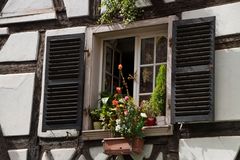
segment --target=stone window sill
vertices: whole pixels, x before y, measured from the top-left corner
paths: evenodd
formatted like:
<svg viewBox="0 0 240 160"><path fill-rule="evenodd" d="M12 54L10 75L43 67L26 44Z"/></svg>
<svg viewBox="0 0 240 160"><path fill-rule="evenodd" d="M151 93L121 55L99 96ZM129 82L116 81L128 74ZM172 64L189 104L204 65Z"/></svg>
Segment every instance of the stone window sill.
<svg viewBox="0 0 240 160"><path fill-rule="evenodd" d="M164 136L173 135L173 126L171 125L166 125L162 126L147 126L143 127L143 132L146 137L157 136ZM88 140L102 140L104 138L108 138L112 137L111 132L109 130L105 130L101 129L102 130L88 130L82 131L82 134L83 140L87 141Z"/></svg>

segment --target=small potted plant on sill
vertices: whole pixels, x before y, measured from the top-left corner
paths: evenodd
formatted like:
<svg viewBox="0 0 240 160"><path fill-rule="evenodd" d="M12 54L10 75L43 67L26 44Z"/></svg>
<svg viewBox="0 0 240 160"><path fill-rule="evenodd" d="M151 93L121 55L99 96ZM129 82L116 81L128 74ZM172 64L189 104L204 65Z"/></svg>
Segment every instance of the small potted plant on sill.
<svg viewBox="0 0 240 160"><path fill-rule="evenodd" d="M156 116L158 113L158 111L155 111L153 107L151 106L150 101L146 100L143 100L141 103L140 107L141 107L142 112L146 113L147 117L147 119L145 121L144 125L147 126L152 126L156 125Z"/></svg>
<svg viewBox="0 0 240 160"><path fill-rule="evenodd" d="M156 82L156 87L154 89L152 94L150 98L150 104L154 111L156 116L156 121L157 125L164 125L165 123L165 115L164 117L166 102L166 66L165 64L161 64L157 75Z"/></svg>
<svg viewBox="0 0 240 160"><path fill-rule="evenodd" d="M90 116L93 124L93 128L94 130L101 129L102 129L101 123L102 123L100 119L101 109L97 108L96 108L92 109L92 111L90 112Z"/></svg>
<svg viewBox="0 0 240 160"><path fill-rule="evenodd" d="M129 96L128 88L127 83L126 83L122 73L122 67L121 63L118 67L120 74L122 78L123 84L126 89L127 94L126 95L122 94L122 90L120 87L116 87L116 92L113 97L111 110L112 110L110 121L110 127L112 134L117 138L105 138L103 141L104 152L107 154L114 155L125 154L129 154L133 152L138 154L142 152L144 143L143 140L143 136L142 127L144 126L144 122L146 117L145 113L141 112L141 108L135 105L133 98Z"/></svg>

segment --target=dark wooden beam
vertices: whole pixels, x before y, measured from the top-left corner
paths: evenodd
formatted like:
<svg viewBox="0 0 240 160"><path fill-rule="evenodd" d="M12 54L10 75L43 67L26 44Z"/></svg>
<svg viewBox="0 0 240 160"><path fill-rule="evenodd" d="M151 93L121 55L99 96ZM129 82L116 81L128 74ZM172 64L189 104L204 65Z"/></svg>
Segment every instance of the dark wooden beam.
<svg viewBox="0 0 240 160"><path fill-rule="evenodd" d="M36 62L34 61L31 61L27 62L5 62L0 63L0 74L7 74L20 73L35 72L36 68Z"/></svg>
<svg viewBox="0 0 240 160"><path fill-rule="evenodd" d="M240 147L238 151L238 152L234 160L240 160Z"/></svg>
<svg viewBox="0 0 240 160"><path fill-rule="evenodd" d="M0 151L0 159L5 160L10 160L9 154L8 153L8 149L4 138L1 126L0 124L0 146L1 144Z"/></svg>
<svg viewBox="0 0 240 160"><path fill-rule="evenodd" d="M1 0L0 3L0 12L1 12L7 2L7 0Z"/></svg>
<svg viewBox="0 0 240 160"><path fill-rule="evenodd" d="M170 15L181 15L181 12L199 9L202 8L210 7L220 5L237 2L239 2L239 0L176 0L175 2L169 3L164 3L163 0L151 0L153 5L144 9L145 11L144 19L150 16L152 17L152 18L161 16L159 17Z"/></svg>
<svg viewBox="0 0 240 160"><path fill-rule="evenodd" d="M229 121L225 122L221 122L203 123L183 124L182 130L179 130L181 139L182 138L190 138L205 137L209 137L228 136L239 136L240 134L240 122L238 121Z"/></svg>
<svg viewBox="0 0 240 160"><path fill-rule="evenodd" d="M231 48L240 47L240 35L239 33L237 34L232 34L221 36L215 38L215 49L217 50L222 49L226 49Z"/></svg>
<svg viewBox="0 0 240 160"><path fill-rule="evenodd" d="M69 26L71 23L68 19L66 12L66 8L63 0L52 0L54 5L55 10L58 21L60 24L65 26Z"/></svg>

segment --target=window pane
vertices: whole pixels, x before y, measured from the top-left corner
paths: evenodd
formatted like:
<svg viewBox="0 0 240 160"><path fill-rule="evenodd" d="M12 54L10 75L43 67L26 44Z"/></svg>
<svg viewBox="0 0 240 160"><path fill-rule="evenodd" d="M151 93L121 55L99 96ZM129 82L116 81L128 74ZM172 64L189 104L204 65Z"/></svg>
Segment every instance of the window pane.
<svg viewBox="0 0 240 160"><path fill-rule="evenodd" d="M149 38L145 39L142 39L141 42L141 64L151 64L153 63L154 55L154 38Z"/></svg>
<svg viewBox="0 0 240 160"><path fill-rule="evenodd" d="M140 93L143 93L152 92L153 82L153 68L152 66L150 67L141 67L140 72Z"/></svg>
<svg viewBox="0 0 240 160"><path fill-rule="evenodd" d="M107 74L105 76L105 91L107 91L111 93L112 91L112 87L111 89L112 83L112 76Z"/></svg>
<svg viewBox="0 0 240 160"><path fill-rule="evenodd" d="M106 54L106 70L107 72L112 73L112 62L113 50L111 48L107 47Z"/></svg>
<svg viewBox="0 0 240 160"><path fill-rule="evenodd" d="M157 76L159 72L160 65L157 65L155 69L155 73L156 71L155 76L155 85L156 87L157 77Z"/></svg>
<svg viewBox="0 0 240 160"><path fill-rule="evenodd" d="M157 37L156 52L156 63L166 62L167 60L167 38L162 36L163 37Z"/></svg>
<svg viewBox="0 0 240 160"><path fill-rule="evenodd" d="M115 52L114 55L114 74L113 72L114 76L115 76L119 77L119 73L118 66L121 62L121 54L119 52Z"/></svg>

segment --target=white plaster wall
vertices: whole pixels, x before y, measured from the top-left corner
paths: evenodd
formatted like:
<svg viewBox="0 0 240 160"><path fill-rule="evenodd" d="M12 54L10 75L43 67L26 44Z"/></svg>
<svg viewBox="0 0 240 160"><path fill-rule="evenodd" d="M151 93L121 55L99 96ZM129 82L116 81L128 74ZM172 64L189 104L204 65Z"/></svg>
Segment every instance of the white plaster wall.
<svg viewBox="0 0 240 160"><path fill-rule="evenodd" d="M66 8L67 16L71 18L72 17L76 17L85 16L89 15L89 0L80 0L82 1L76 0L64 0L64 3Z"/></svg>
<svg viewBox="0 0 240 160"><path fill-rule="evenodd" d="M1 12L0 19L0 24L9 23L21 22L32 21L48 19L55 19L56 17L54 9L53 2L50 0L42 0L38 1L34 0L8 0Z"/></svg>
<svg viewBox="0 0 240 160"><path fill-rule="evenodd" d="M29 135L30 129L31 117L32 109L34 84L34 80L35 74L33 73L26 73L22 74L18 74L0 75L0 123L3 131L3 135L6 136L10 136Z"/></svg>
<svg viewBox="0 0 240 160"><path fill-rule="evenodd" d="M215 120L217 121L228 120L240 120L239 93L240 95L240 70L239 72L240 64L240 48L231 48L233 49L228 49L220 50L216 51L215 58L215 112Z"/></svg>
<svg viewBox="0 0 240 160"><path fill-rule="evenodd" d="M60 130L50 130L46 132L42 132L42 127L43 109L43 102L44 94L45 78L45 74L46 56L46 45L47 37L52 36L68 35L72 34L76 34L85 33L86 31L86 27L75 27L71 28L67 28L54 30L47 30L46 32L45 43L45 47L43 60L43 64L42 83L42 89L40 107L39 121L38 130L38 136L41 137L67 137L65 136L75 137L79 135L78 131L74 129Z"/></svg>
<svg viewBox="0 0 240 160"><path fill-rule="evenodd" d="M35 31L31 32L23 32L19 33L11 34L6 42L0 51L0 62L4 62L21 61L29 61L36 60L37 58L38 49L39 43L39 32Z"/></svg>
<svg viewBox="0 0 240 160"><path fill-rule="evenodd" d="M9 28L7 27L2 27L4 28L0 28L0 35L8 35L9 33Z"/></svg>
<svg viewBox="0 0 240 160"><path fill-rule="evenodd" d="M27 160L27 153L28 149L20 149L16 150L8 150L8 155L9 153L10 160Z"/></svg>
<svg viewBox="0 0 240 160"><path fill-rule="evenodd" d="M198 138L184 139L180 139L179 144L179 160L234 160L240 146L240 136L229 136L225 137L216 137Z"/></svg>
<svg viewBox="0 0 240 160"><path fill-rule="evenodd" d="M229 34L240 33L240 16L239 18L240 12L240 2L238 2L236 3L229 4L218 6L205 8L203 9L196 10L184 12L182 14L182 19L187 19L198 18L203 17L216 16L216 36L224 35Z"/></svg>
<svg viewBox="0 0 240 160"><path fill-rule="evenodd" d="M62 148L60 149L54 149L50 150L51 154L52 154L54 160L71 160L76 150L75 148ZM44 152L42 158L42 160L49 160L49 158L46 153L47 152Z"/></svg>

